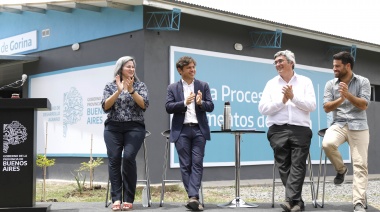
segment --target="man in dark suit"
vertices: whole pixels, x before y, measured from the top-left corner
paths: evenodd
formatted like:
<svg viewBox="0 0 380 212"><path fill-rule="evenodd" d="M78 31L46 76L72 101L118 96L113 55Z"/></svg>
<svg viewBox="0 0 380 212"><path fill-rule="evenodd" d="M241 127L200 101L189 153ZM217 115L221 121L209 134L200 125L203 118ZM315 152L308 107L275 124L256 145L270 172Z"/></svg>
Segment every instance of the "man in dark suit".
<svg viewBox="0 0 380 212"><path fill-rule="evenodd" d="M199 191L201 184L203 172L203 162L206 140L210 140L210 130L207 119L206 112L212 112L214 108L211 96L209 85L205 82L195 79L196 69L196 62L192 57L184 56L179 59L176 64L176 68L182 78L180 81L169 85L167 89L166 110L169 114L173 114L170 136L170 142L174 142L178 153L182 179L185 188L189 198L186 208L196 211L203 210L202 206L199 202Z"/></svg>

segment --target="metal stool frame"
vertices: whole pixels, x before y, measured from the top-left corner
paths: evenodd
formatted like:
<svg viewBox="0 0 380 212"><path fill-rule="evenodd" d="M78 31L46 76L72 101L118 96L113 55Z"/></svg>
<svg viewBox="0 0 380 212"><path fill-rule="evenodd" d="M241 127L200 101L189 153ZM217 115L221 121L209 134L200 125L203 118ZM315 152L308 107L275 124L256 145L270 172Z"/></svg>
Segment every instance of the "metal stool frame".
<svg viewBox="0 0 380 212"><path fill-rule="evenodd" d="M319 207L323 208L324 206L325 189L326 177L326 170L327 158L326 154L324 154L323 146L322 148L321 146L320 157L320 161L319 166L318 177L316 193L316 202ZM323 176L322 199L322 203L318 203L319 188L320 180L322 169L322 161L323 153L324 155L324 162L323 166L324 170ZM323 138L325 134L325 133L328 128L325 128L318 131L318 135ZM368 207L367 199L367 195L365 195L365 204L364 206L366 210Z"/></svg>
<svg viewBox="0 0 380 212"><path fill-rule="evenodd" d="M167 170L167 166L169 158L170 144L169 139L170 133L170 129L162 132L161 131L162 137L163 135L166 139L165 150L163 168L162 181L161 192L160 201L160 205L158 206L162 207L164 203L165 185L166 182L182 182L182 180L167 180L166 178ZM203 190L203 185L201 181L201 186L199 190L199 198L200 202L204 207Z"/></svg>
<svg viewBox="0 0 380 212"><path fill-rule="evenodd" d="M149 175L148 160L147 155L146 138L150 136L151 134L147 129L146 131L145 138L143 142L144 156L144 169L145 167L144 173L145 179L143 180L137 180L138 184L139 183L141 182L145 184L145 187L143 188L142 195L142 201L143 207L151 207L152 203L151 196L150 182ZM105 205L106 209L112 202L110 192L110 180L108 179L106 196Z"/></svg>
<svg viewBox="0 0 380 212"><path fill-rule="evenodd" d="M309 174L309 180L304 180L304 183L310 183L311 189L312 203L315 209L316 208L317 208L316 198L315 194L314 179L313 173L311 160L310 153L309 153L307 158ZM272 194L272 208L274 208L274 202L275 184L277 183L282 183L281 179L280 181L276 180L276 164L274 160L273 169L273 175Z"/></svg>

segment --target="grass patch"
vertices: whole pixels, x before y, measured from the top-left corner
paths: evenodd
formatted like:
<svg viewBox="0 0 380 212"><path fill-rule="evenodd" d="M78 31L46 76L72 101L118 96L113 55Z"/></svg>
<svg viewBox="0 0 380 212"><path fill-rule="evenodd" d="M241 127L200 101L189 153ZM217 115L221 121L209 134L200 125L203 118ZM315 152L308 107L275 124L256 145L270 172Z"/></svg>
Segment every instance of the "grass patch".
<svg viewBox="0 0 380 212"><path fill-rule="evenodd" d="M89 185L86 183L83 190L80 194L76 182L59 182L47 181L46 190L46 201L69 202L105 202L107 189L107 184L95 185L96 189L88 189ZM235 194L235 189L232 185L231 187L209 188L203 188L204 200L207 203L225 203L231 201ZM166 184L164 202L172 202L185 203L188 199L186 192L182 184ZM151 196L152 202L160 202L161 192L161 186L151 186ZM36 202L42 202L42 182L37 182L36 189ZM142 202L142 194L143 186L139 185L136 190L135 202ZM245 196L244 200L248 202L255 202L259 200L252 196Z"/></svg>
<svg viewBox="0 0 380 212"><path fill-rule="evenodd" d="M84 190L80 193L78 190L78 187L75 182L57 182L47 181L46 188L46 201L51 202L104 202L106 198L107 186L106 184L99 185L95 185L93 189L88 189L89 185L85 184ZM185 202L188 198L186 193L182 185L176 184L171 185L166 185L164 202ZM151 186L151 194L152 202L159 202L161 193L161 186ZM42 182L37 182L36 187L36 202L42 202ZM142 202L142 194L143 186L138 186L136 190L135 198L135 202Z"/></svg>

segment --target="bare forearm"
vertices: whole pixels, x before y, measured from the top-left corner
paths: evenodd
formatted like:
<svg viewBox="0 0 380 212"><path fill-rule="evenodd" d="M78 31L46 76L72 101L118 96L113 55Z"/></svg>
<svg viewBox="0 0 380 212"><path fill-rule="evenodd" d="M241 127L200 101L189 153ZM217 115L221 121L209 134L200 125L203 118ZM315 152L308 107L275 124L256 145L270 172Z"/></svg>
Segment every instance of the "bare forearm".
<svg viewBox="0 0 380 212"><path fill-rule="evenodd" d="M117 99L121 92L117 91L115 93L108 98L106 100L104 106L104 110L107 110L111 108Z"/></svg>
<svg viewBox="0 0 380 212"><path fill-rule="evenodd" d="M348 94L350 95L347 95L346 99L351 102L354 106L362 110L366 110L368 105L367 104L366 100L363 99L352 95L353 94Z"/></svg>
<svg viewBox="0 0 380 212"><path fill-rule="evenodd" d="M344 99L345 98L341 97L337 99L336 100L325 103L323 107L324 107L325 112L328 113L336 109L343 103Z"/></svg>
<svg viewBox="0 0 380 212"><path fill-rule="evenodd" d="M145 103L143 98L136 92L133 94L131 94L131 95L136 103L140 108L145 109Z"/></svg>

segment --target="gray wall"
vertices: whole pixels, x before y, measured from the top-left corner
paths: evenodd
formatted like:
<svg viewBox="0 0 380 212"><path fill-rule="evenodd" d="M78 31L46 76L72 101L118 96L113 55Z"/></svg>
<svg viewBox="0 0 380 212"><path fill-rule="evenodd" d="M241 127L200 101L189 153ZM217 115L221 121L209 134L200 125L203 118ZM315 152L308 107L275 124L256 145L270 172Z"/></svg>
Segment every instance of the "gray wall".
<svg viewBox="0 0 380 212"><path fill-rule="evenodd" d="M169 67L175 64L169 64L169 46L176 46L213 51L232 54L271 59L279 49L250 48L251 43L249 32L257 29L216 20L206 19L182 13L180 31L158 31L143 30L83 43L79 51L73 52L70 46L37 53L41 57L40 61L24 65L24 74L34 74L74 67L111 61L115 60L124 55L130 55L135 56L137 63L137 75L148 85L150 100L150 105L145 114L146 124L146 129L153 133L146 140L149 163L150 178L153 183L160 183L162 178L165 140L161 133L169 128L169 116L164 109L166 94L166 89L169 82ZM328 47L335 44L311 40L300 37L283 34L282 41L282 49L289 49L295 53L297 63L305 65L327 68L332 68L332 62L327 53ZM369 151L369 174L380 174L380 163L377 159L379 154L379 147L375 125L379 118L376 112L380 107L379 103L372 102L368 110L368 116L370 127L371 139ZM375 66L376 59L379 58L380 54L358 49L357 54L357 63L354 68L355 73L368 77L373 84L380 85L380 77ZM84 158L57 158L57 165L48 168L48 177L52 179L74 179L70 172L79 168L81 162L88 161ZM272 177L272 165L241 166L241 179L264 179ZM209 167L204 170L203 181L228 180L233 180L235 176L234 167ZM107 181L107 167L106 163L95 172L95 181ZM142 179L143 170L143 153L142 148L137 158L139 179ZM168 169L167 179L180 179L180 169ZM232 47L236 42L244 44L244 51L237 51ZM333 170L329 167L328 175L336 175ZM154 11L153 8L145 7L145 11ZM36 176L42 176L39 169ZM313 169L317 174L317 165ZM313 136L318 136L316 131Z"/></svg>

